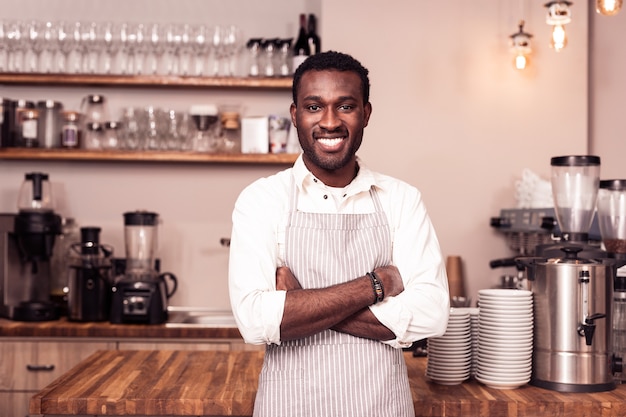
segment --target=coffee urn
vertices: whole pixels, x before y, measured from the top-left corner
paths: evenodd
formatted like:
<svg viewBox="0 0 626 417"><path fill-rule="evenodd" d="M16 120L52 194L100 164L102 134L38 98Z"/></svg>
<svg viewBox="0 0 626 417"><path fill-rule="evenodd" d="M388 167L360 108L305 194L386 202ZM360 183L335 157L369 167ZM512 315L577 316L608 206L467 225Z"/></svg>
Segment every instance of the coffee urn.
<svg viewBox="0 0 626 417"><path fill-rule="evenodd" d="M520 257L515 261L526 269L529 285L534 297L535 326L534 330L533 365L531 384L553 390L564 392L596 392L612 390L615 386L613 374L616 366L612 340L612 307L614 279L617 271L625 262L608 256L599 246L588 243L588 233L596 207L599 184L600 158L595 155L552 157L552 184L557 220L563 233L562 241L539 248L535 257Z"/></svg>

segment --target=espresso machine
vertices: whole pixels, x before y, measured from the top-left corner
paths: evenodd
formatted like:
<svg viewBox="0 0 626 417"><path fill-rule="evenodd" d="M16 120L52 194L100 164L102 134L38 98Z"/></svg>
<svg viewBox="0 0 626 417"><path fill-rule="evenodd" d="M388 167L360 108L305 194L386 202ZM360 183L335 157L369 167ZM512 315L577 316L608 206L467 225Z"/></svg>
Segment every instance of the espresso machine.
<svg viewBox="0 0 626 417"><path fill-rule="evenodd" d="M161 273L155 268L155 258L157 246L157 232L159 219L157 213L145 211L124 212L124 231L126 258L124 274L115 278L115 282L112 289L113 293L110 318L111 323L128 323L157 324L165 322L168 317L168 300L175 292L177 288L177 280L175 275L169 272ZM172 287L168 288L168 279Z"/></svg>
<svg viewBox="0 0 626 417"><path fill-rule="evenodd" d="M596 156L583 155L555 157L551 159L552 173L552 185L557 221L562 232L560 241L538 246L534 257L517 257L516 262L526 270L529 288L533 292L535 321L534 326L533 366L531 384L553 390L564 392L600 392L615 389L614 374L618 364L613 353L612 330L612 301L614 280L617 269L626 263L615 258L611 258L594 242L589 242L588 233L594 216L599 186L600 158Z"/></svg>
<svg viewBox="0 0 626 417"><path fill-rule="evenodd" d="M61 217L53 212L51 192L48 174L36 172L26 174L18 195L18 214L8 213L0 214L0 299L2 303L0 307L0 316L19 321L40 321L59 319L59 312L56 304L51 301L50 293L51 273L51 259L56 236L61 233Z"/></svg>

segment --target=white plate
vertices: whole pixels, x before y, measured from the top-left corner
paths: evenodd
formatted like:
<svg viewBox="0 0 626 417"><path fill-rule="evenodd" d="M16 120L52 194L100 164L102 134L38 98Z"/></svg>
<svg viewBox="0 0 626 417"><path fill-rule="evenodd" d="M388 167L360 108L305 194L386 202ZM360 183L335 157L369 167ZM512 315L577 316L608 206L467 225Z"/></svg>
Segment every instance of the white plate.
<svg viewBox="0 0 626 417"><path fill-rule="evenodd" d="M478 332L479 338L481 335L490 336L497 338L503 337L512 338L528 338L532 339L533 333L533 329L531 328L526 329L522 328L518 329L490 326L480 326Z"/></svg>
<svg viewBox="0 0 626 417"><path fill-rule="evenodd" d="M505 382L499 381L493 381L486 378L480 376L477 372L475 375L475 379L487 386L491 388L498 389L516 389L522 386L527 384L531 379L526 380Z"/></svg>
<svg viewBox="0 0 626 417"><path fill-rule="evenodd" d="M528 290L508 289L482 289L478 291L479 296L494 297L521 298L528 297L532 297L532 292Z"/></svg>
<svg viewBox="0 0 626 417"><path fill-rule="evenodd" d="M523 314L528 314L533 312L533 308L532 305L510 305L512 304L502 305L487 304L482 307L481 311L479 314L479 316L485 313L500 314L510 315Z"/></svg>
<svg viewBox="0 0 626 417"><path fill-rule="evenodd" d="M495 349L522 349L526 350L533 347L531 346L533 345L532 341L528 342L512 342L505 340L496 341L488 340L479 340L479 347L483 348L487 347Z"/></svg>

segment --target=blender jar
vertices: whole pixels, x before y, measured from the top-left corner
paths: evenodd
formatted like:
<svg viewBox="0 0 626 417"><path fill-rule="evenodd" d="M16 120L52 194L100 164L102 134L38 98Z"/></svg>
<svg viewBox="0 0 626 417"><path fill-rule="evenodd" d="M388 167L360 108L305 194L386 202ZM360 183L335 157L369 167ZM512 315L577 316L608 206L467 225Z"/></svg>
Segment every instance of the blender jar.
<svg viewBox="0 0 626 417"><path fill-rule="evenodd" d="M551 162L552 170L551 179L556 215L564 240L581 241L587 240L588 233L592 223L595 210L599 184L600 166L600 157L588 155L568 156L552 157Z"/></svg>
<svg viewBox="0 0 626 417"><path fill-rule="evenodd" d="M126 275L141 278L152 274L157 243L158 214L152 212L142 211L124 212L124 228L126 259Z"/></svg>
<svg viewBox="0 0 626 417"><path fill-rule="evenodd" d="M51 187L48 174L39 172L26 173L23 183L22 182L18 196L18 209L21 211L52 211L53 207L53 203L51 193Z"/></svg>
<svg viewBox="0 0 626 417"><path fill-rule="evenodd" d="M598 222L603 241L606 251L612 254L622 254L626 257L626 178L619 180L606 180L600 181L598 193L597 210Z"/></svg>

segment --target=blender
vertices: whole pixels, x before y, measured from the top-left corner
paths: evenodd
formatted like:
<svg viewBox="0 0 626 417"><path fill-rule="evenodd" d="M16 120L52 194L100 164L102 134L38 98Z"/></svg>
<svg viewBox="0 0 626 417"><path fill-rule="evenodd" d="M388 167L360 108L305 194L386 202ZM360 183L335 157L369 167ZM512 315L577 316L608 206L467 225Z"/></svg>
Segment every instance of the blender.
<svg viewBox="0 0 626 417"><path fill-rule="evenodd" d="M175 275L169 272L161 273L154 268L157 243L158 214L153 212L145 211L124 212L124 232L126 256L124 274L116 278L112 289L113 293L110 318L111 323L132 323L157 324L165 322L168 316L167 310L168 300L175 292L177 288L177 280ZM169 289L166 278L172 283Z"/></svg>
<svg viewBox="0 0 626 417"><path fill-rule="evenodd" d="M109 315L111 303L111 284L112 266L111 259L113 252L112 247L100 243L99 237L101 229L97 227L80 227L81 241L70 246L69 263L68 319L74 321L104 321L109 319Z"/></svg>
<svg viewBox="0 0 626 417"><path fill-rule="evenodd" d="M2 302L0 309L0 316L19 321L40 321L59 319L59 312L56 304L52 302L50 294L51 282L51 261L56 236L61 233L61 217L54 212L48 174L39 172L26 173L18 195L18 214L0 214L0 298Z"/></svg>
<svg viewBox="0 0 626 417"><path fill-rule="evenodd" d="M597 207L597 215L603 243L609 257L623 260L626 259L626 179L600 180ZM626 381L626 377L621 365L626 352L626 268L619 268L614 281L612 326L613 336L613 350L617 366L615 370L615 379L620 382Z"/></svg>
<svg viewBox="0 0 626 417"><path fill-rule="evenodd" d="M533 365L531 384L545 388L563 392L596 392L612 390L615 386L613 373L619 368L613 353L612 330L611 326L613 286L617 268L626 263L610 257L597 245L589 242L588 234L595 212L599 185L600 157L582 154L582 156L564 156L552 158L552 183L556 217L563 235L559 242L538 246L535 257L522 257L515 259L518 264L526 269L529 286L534 298L534 315L541 320L535 320L533 340Z"/></svg>

